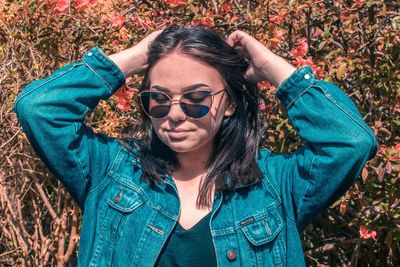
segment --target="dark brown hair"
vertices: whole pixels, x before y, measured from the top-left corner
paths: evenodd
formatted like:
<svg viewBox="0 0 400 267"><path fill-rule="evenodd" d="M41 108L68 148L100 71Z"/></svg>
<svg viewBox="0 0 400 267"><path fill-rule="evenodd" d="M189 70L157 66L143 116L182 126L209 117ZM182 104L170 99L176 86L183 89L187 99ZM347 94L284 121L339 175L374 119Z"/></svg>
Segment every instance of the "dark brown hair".
<svg viewBox="0 0 400 267"><path fill-rule="evenodd" d="M260 181L261 172L257 164L257 154L260 137L260 124L258 103L259 97L259 90L256 84L250 82L245 79L245 73L248 67L248 63L238 50L231 47L215 30L202 26L195 26L187 28L175 25L165 29L150 45L148 55L148 66L140 90L148 88L150 84L149 77L150 71L157 61L169 54L175 52L191 56L204 62L218 70L225 82L229 97L236 107L235 113L231 116L224 118L221 126L215 137L215 148L206 165L208 169L207 175L200 185L199 194L197 204L202 207L211 205L212 201L211 189L215 182L215 191L228 190L233 190L236 186ZM171 175L173 171L178 165L175 152L173 151L159 139L154 130L151 121L142 111L142 128L147 134L140 142L136 142L139 151L138 156L142 173L142 179L147 182L162 182L165 175Z"/></svg>

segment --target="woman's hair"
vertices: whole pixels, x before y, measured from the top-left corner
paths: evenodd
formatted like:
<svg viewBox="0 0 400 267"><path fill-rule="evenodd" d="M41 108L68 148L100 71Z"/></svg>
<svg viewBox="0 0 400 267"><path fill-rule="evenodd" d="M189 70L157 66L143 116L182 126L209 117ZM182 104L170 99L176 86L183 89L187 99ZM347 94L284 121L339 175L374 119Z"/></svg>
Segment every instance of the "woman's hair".
<svg viewBox="0 0 400 267"><path fill-rule="evenodd" d="M148 89L150 85L149 74L154 65L162 58L172 53L184 54L200 60L217 69L224 80L230 101L235 107L235 112L232 116L224 117L222 124L215 137L214 151L207 163L208 171L205 178L201 183L197 204L202 207L211 205L212 201L211 190L215 182L215 191L233 190L237 185L243 185L259 181L262 175L257 163L258 150L260 137L259 100L259 90L256 84L245 80L245 73L248 67L248 62L238 50L230 46L218 33L211 29L203 26L194 26L187 28L175 25L163 30L150 45L148 53L148 64L140 90ZM142 171L142 179L147 182L162 182L166 175L171 175L173 171L179 164L176 158L176 153L172 150L159 139L154 130L150 119L141 109L142 121L141 128L147 133L141 142L136 142L139 151L138 155Z"/></svg>

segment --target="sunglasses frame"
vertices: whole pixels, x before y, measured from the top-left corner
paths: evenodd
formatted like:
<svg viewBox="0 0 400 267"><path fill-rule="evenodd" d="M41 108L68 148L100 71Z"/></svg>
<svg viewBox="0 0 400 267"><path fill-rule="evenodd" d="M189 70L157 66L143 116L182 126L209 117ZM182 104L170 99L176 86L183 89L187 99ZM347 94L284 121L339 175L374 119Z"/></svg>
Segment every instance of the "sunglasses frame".
<svg viewBox="0 0 400 267"><path fill-rule="evenodd" d="M142 109L146 115L153 119L165 119L168 115L174 102L179 104L180 107L183 113L189 118L193 120L198 120L203 118L208 115L211 108L214 102L214 96L222 92L226 91L224 86L224 88L216 92L212 92L209 90L195 90L189 91L182 93L172 93L168 94L164 92L152 90L145 90L138 93L139 102L140 102ZM187 115L181 105L181 100L184 95L189 93L193 93L194 92L209 92L211 97L211 104L210 104L208 112L203 116L198 118L194 118ZM165 94L170 101L169 110L167 114L163 117L159 118L153 117L149 114L147 113L142 101L141 95L144 93L154 92L154 91L158 93ZM179 99L172 99L170 95L180 95Z"/></svg>

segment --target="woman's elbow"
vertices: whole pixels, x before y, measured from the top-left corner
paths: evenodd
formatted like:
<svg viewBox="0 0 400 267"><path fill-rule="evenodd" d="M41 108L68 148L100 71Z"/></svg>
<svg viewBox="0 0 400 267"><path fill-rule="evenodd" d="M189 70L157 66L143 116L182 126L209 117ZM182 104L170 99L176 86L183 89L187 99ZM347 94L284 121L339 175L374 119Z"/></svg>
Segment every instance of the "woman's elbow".
<svg viewBox="0 0 400 267"><path fill-rule="evenodd" d="M378 146L377 141L371 130L370 132L362 134L360 134L356 140L354 142L354 157L356 158L360 158L368 160L372 159L376 155Z"/></svg>

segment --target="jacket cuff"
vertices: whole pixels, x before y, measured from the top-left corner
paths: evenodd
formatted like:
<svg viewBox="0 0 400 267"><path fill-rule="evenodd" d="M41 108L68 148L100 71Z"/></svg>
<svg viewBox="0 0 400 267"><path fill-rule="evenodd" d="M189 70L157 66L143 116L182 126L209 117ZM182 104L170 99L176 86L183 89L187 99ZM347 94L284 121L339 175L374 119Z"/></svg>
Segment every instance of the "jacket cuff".
<svg viewBox="0 0 400 267"><path fill-rule="evenodd" d="M124 74L120 68L110 59L104 53L100 48L96 46L88 50L83 56L82 61L104 81L112 91L112 93L119 89L123 85L125 84L126 78Z"/></svg>
<svg viewBox="0 0 400 267"><path fill-rule="evenodd" d="M313 85L317 80L314 75L310 66L305 66L300 68L295 71L285 80L278 86L276 93L276 97L288 108L292 105L293 102Z"/></svg>

